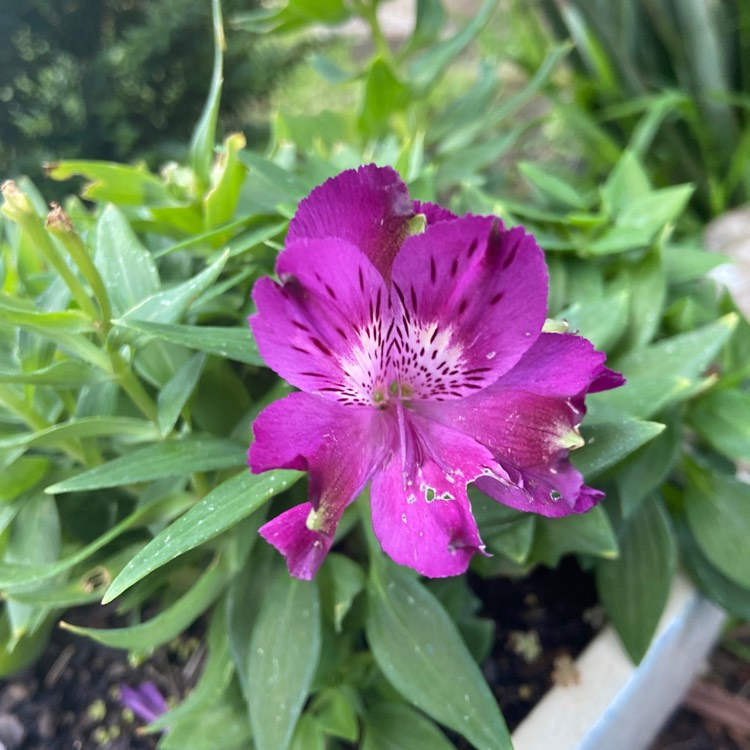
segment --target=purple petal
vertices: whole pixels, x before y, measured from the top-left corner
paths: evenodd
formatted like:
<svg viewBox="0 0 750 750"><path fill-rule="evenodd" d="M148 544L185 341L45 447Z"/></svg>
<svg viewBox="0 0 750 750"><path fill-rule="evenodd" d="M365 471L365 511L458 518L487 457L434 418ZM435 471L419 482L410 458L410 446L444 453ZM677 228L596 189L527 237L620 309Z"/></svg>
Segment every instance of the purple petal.
<svg viewBox="0 0 750 750"><path fill-rule="evenodd" d="M542 252L533 239L520 228L507 231L493 218L466 217L429 225L424 233L407 238L393 265L393 288L415 333L410 338L434 347L433 360L427 362L431 376L442 381L449 376L444 393L420 391L419 398L443 400L465 396L490 384L513 367L539 336L546 316L547 276Z"/></svg>
<svg viewBox="0 0 750 750"><path fill-rule="evenodd" d="M414 201L414 209L415 213L424 215L428 226L438 222L453 220L458 218L454 213L436 204L426 202Z"/></svg>
<svg viewBox="0 0 750 750"><path fill-rule="evenodd" d="M263 410L253 425L255 440L249 451L249 463L254 473L276 468L288 468L309 472L309 503L294 508L266 524L260 533L286 556L290 572L299 578L311 578L331 545L339 519L345 508L358 494L393 442L389 422L381 411L365 407L345 407L311 394L293 393Z"/></svg>
<svg viewBox="0 0 750 750"><path fill-rule="evenodd" d="M390 275L391 264L409 230L409 221L414 215L414 205L400 176L392 169L371 164L357 169L344 171L313 190L300 204L296 214L290 223L287 242L305 239L336 237L350 242L361 250L387 280Z"/></svg>
<svg viewBox="0 0 750 750"><path fill-rule="evenodd" d="M261 355L269 366L290 383L305 391L319 393L329 398L345 401L344 395L353 389L361 391L367 357L374 352L373 342L367 340L388 323L387 292L383 279L367 258L352 245L337 239L323 240L301 240L292 244L278 258L278 272L284 283L281 287L265 277L256 282L253 295L259 313L249 318ZM370 398L364 397L358 401L370 403ZM372 372L367 386L372 387Z"/></svg>
<svg viewBox="0 0 750 750"><path fill-rule="evenodd" d="M124 684L120 686L120 697L122 704L145 722L150 723L167 711L168 705L158 689L153 682L144 682L135 689Z"/></svg>
<svg viewBox="0 0 750 750"><path fill-rule="evenodd" d="M484 550L466 493L466 484L484 472L501 471L487 450L465 436L406 412L400 452L395 452L383 469L373 476L371 491L372 518L374 531L384 550L395 562L409 566L428 577L441 577L459 574L466 570L473 555Z"/></svg>
<svg viewBox="0 0 750 750"><path fill-rule="evenodd" d="M481 477L475 483L476 487L489 496L510 507L527 512L532 512L549 517L560 517L575 513L583 513L589 510L604 497L604 493L584 485L581 474L564 458L556 463L520 469L516 477L514 486L488 477Z"/></svg>

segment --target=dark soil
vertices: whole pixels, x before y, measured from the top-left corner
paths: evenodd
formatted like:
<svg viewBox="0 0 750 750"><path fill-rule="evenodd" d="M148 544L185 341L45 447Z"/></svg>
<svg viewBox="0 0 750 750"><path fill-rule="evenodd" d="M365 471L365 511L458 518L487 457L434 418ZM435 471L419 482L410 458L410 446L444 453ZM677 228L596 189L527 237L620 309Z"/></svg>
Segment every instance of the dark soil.
<svg viewBox="0 0 750 750"><path fill-rule="evenodd" d="M129 664L126 652L108 648L59 628L54 631L50 645L39 661L14 679L0 681L0 749L11 750L154 750L158 737L138 732L144 724L123 706L119 698L119 688L123 683L135 688L147 681L154 682L167 699L175 700L184 695L193 684L200 672L204 649L199 640L191 635L157 651L149 660L137 666ZM115 617L110 607L93 607L71 611L64 619L73 624L102 628L122 626L126 623Z"/></svg>

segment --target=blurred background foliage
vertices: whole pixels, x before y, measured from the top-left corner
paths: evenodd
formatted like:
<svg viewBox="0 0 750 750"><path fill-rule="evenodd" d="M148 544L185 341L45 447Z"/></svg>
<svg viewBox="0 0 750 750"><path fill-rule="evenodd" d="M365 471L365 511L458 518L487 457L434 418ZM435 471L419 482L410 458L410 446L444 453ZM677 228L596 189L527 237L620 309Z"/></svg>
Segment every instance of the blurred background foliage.
<svg viewBox="0 0 750 750"><path fill-rule="evenodd" d="M0 173L9 176L25 173L37 179L43 162L72 156L111 160L145 159L152 167L182 155L204 103L211 76L213 56L210 3L203 0L64 0L0 0L0 110ZM272 42L247 33L227 34L225 75L221 117L227 129L243 128L249 141L257 143L267 137L267 102L269 95L304 52L304 45ZM257 0L224 0L224 10L228 13L257 6Z"/></svg>

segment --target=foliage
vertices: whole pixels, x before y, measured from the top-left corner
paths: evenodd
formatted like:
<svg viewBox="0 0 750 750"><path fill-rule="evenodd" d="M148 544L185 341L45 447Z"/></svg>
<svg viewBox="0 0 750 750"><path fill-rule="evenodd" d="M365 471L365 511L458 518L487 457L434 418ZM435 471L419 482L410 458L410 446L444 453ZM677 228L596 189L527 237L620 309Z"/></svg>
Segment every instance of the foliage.
<svg viewBox="0 0 750 750"><path fill-rule="evenodd" d="M41 162L85 154L93 159L129 160L142 156L157 165L172 153L177 155L200 111L211 74L213 44L210 29L210 3L203 0L133 0L80 0L63 4L49 0L30 0L24 3L2 0L0 7L0 26L5 43L0 50L0 100L6 116L0 119L0 172L39 175ZM283 73L300 56L297 46L261 43L257 37L244 33L232 33L227 36L225 96L222 114L225 121L243 124L255 137L246 111L268 95ZM223 4L227 12L248 7L248 1L232 0Z"/></svg>
<svg viewBox="0 0 750 750"><path fill-rule="evenodd" d="M750 47L747 41L750 28L750 10L742 0L668 0L656 3L650 0L585 1L540 0L536 3L555 39L569 38L575 43L573 102L561 91L566 123L587 141L609 167L614 153L626 145L648 160L650 171L662 186L690 180L696 187L694 205L704 219L750 199L750 183L745 165L750 154L750 103L746 97L750 80ZM532 47L527 47L520 55L533 64ZM525 8L518 14L534 24ZM534 35L546 35L545 29L537 28Z"/></svg>
<svg viewBox="0 0 750 750"><path fill-rule="evenodd" d="M747 422L733 417L746 411L750 328L705 276L721 259L705 252L683 216L692 188L676 183L654 188L654 173L638 149L624 149L604 185L529 162L517 166L532 198L522 200L495 179L498 161L527 130L518 110L537 95L567 50L554 47L529 81L513 94L500 92L496 58L479 61L455 99L438 101L430 93L447 81L493 9L490 1L454 35L446 37L440 1L421 1L415 33L394 53L381 38L374 4L291 0L283 9L240 19L243 25L265 23L276 34L361 13L377 41L374 56L345 71L318 57L313 63L330 78L323 88L351 87L358 108L295 117L278 112L273 143L266 156L246 149L242 135L229 135L214 154L222 61L214 67L212 93L193 137L190 161L155 175L144 167L93 161L63 161L52 177L84 176L87 208L75 197L51 212L28 180L4 186L0 305L0 584L4 598L0 626L0 670L7 675L35 657L65 607L113 599L132 624L120 629L82 631L102 642L145 655L205 614L209 655L195 692L153 725L170 729L159 742L162 748L239 748L274 750L342 747L359 742L365 749L451 747L438 723L462 735L477 748L509 748L507 731L477 665L486 652L488 628L464 577L428 584L383 557L354 506L343 516L338 545L312 583L290 580L279 556L256 536L263 520L307 496L301 474L287 470L251 476L244 461L254 415L289 389L264 367L245 322L252 282L271 271L290 216L301 197L326 177L367 160L397 166L415 198L448 200L455 211L499 214L507 224L525 223L546 250L551 280L550 314L591 338L629 378L627 387L592 397L576 465L609 497L589 514L552 520L513 511L474 493L473 508L492 557L475 561L480 575L522 574L537 564L555 565L564 554L579 554L595 571L603 602L633 659L640 660L655 629L679 557L708 596L742 617L750 610L750 583L744 546L748 524L747 487L736 480L734 460L750 455ZM144 621L144 606L156 600L160 612Z"/></svg>

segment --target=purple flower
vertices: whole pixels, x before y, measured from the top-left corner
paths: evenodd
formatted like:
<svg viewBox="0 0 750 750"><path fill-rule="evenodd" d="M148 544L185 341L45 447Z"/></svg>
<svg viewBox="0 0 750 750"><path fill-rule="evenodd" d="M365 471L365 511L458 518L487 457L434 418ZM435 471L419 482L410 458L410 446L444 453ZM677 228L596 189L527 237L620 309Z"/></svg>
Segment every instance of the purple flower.
<svg viewBox="0 0 750 750"><path fill-rule="evenodd" d="M137 688L132 688L124 684L120 686L120 699L123 705L130 710L143 721L150 723L167 711L168 705L155 684L149 681L140 684Z"/></svg>
<svg viewBox="0 0 750 750"><path fill-rule="evenodd" d="M370 479L373 530L389 557L431 578L464 573L473 555L484 550L465 490L469 482L507 506L552 517L587 511L604 495L588 487L568 460L568 451L583 444L579 431L586 393L617 387L624 379L603 366L605 357L586 340L575 335L543 333L547 296L547 273L542 251L522 227L506 229L497 217L457 216L437 206L412 201L396 171L371 165L343 172L317 188L299 206L276 266L281 286L267 277L258 281L252 295L259 311L250 320L260 352L269 366L300 390L270 405L256 419L249 461L254 473L281 467L309 471L309 502L290 509L264 525L259 533L285 556L291 575L311 580L329 550L341 515Z"/></svg>

